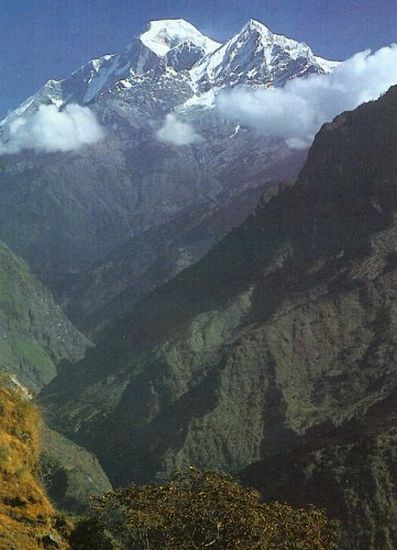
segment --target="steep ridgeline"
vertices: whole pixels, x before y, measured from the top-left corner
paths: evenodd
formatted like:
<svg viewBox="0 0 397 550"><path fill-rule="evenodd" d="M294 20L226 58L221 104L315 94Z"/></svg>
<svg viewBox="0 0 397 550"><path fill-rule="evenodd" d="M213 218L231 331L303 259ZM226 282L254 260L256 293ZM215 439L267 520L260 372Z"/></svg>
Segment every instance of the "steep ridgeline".
<svg viewBox="0 0 397 550"><path fill-rule="evenodd" d="M315 56L308 46L273 33L261 23L251 21L224 45L216 43L183 20L154 22L121 53L93 60L63 81L49 81L43 88L0 123L0 131L3 141L8 139L10 123L37 111L40 105L54 105L61 110L70 103L87 104L96 115L105 132L105 138L97 144L69 153L38 154L27 151L2 157L0 175L0 237L14 250L28 261L35 273L49 286L80 328L94 330L92 319L104 324L89 296L101 293L102 280L93 279L90 288L86 288L86 273L94 267L98 271L125 242L127 255L131 242L160 229L165 224L178 224L183 234L176 236L184 241L185 257L192 264L213 245L213 240L200 233L203 217L230 201L237 200L243 190L257 189L258 185L296 177L303 164L305 152L291 150L283 140L259 136L247 129L225 121L215 107L215 98L221 89L242 84L258 87L281 86L288 80L331 71L336 64ZM170 112L194 129L193 138L178 146L171 143L176 133L171 130L164 144L156 135ZM216 235L218 240L251 212L251 201L243 201L239 220L234 218L235 209L225 210L224 223ZM135 258L137 272L155 269L169 242L169 232L164 242L159 244L159 255L154 255L148 267L148 256ZM110 289L109 300L123 301L124 286L120 290L115 282ZM184 264L175 260L159 282L164 282ZM178 220L192 212L197 225L187 224L182 227ZM198 254L197 242L190 240L192 234L203 243ZM130 293L139 295L142 289L132 288ZM75 292L84 287L82 299Z"/></svg>
<svg viewBox="0 0 397 550"><path fill-rule="evenodd" d="M33 276L25 263L0 242L0 369L15 375L20 383L34 390L39 390L55 376L57 363L62 359L77 360L83 356L90 343L70 322L55 303L49 291Z"/></svg>
<svg viewBox="0 0 397 550"><path fill-rule="evenodd" d="M202 260L148 296L135 307L134 313L108 331L102 342L71 370L64 371L43 391L42 398L54 427L95 452L114 484L161 479L188 464L236 471L256 461L291 452L311 433L331 438L336 427L364 416L377 403L392 396L396 383L397 267L395 213L397 209L397 88L393 88L381 99L340 116L323 128L316 138L297 183L264 202L239 229L233 231ZM368 522L362 514L356 518L372 533L383 525ZM376 488L369 486L362 496L368 504ZM378 483L382 483L386 461L381 472L372 469ZM387 523L389 516L386 512L377 521ZM394 452L394 439L389 439L390 453ZM394 485L392 505L396 506ZM347 491L340 498L350 498Z"/></svg>

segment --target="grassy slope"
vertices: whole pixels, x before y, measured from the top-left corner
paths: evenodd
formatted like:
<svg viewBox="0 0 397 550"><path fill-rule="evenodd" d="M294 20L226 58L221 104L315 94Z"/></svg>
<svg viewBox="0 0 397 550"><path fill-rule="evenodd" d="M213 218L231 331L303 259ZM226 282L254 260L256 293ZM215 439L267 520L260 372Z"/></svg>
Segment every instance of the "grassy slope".
<svg viewBox="0 0 397 550"><path fill-rule="evenodd" d="M62 538L55 530L55 512L43 488L37 478L37 470L40 447L40 418L35 407L31 402L24 399L14 390L10 389L3 378L0 384L0 547L32 550L45 547L45 541L51 539L56 540L59 548L65 548Z"/></svg>
<svg viewBox="0 0 397 550"><path fill-rule="evenodd" d="M59 307L55 304L51 295L33 276L24 261L13 254L6 245L0 242L0 351L2 368L16 374L22 383L34 389L39 389L50 381L56 375L56 363L63 358L75 360L81 357L89 342L64 316Z"/></svg>

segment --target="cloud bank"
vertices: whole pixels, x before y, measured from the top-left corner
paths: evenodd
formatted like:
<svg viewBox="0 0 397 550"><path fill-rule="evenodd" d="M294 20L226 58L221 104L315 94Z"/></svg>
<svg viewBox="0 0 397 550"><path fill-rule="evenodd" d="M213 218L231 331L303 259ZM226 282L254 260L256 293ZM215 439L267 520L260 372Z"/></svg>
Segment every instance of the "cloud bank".
<svg viewBox="0 0 397 550"><path fill-rule="evenodd" d="M47 153L60 151L64 152L78 149L83 146L93 144L103 138L104 134L94 114L89 108L80 106L76 104L70 104L60 112L55 105L41 105L37 111L26 116L22 115L11 122L8 129L8 140L4 143L0 143L0 154L9 154L18 153L25 149L29 149Z"/></svg>
<svg viewBox="0 0 397 550"><path fill-rule="evenodd" d="M326 75L317 75L303 79L297 79L287 82L284 88L256 89L244 87L220 93L217 99L217 107L222 115L231 121L247 125L265 135L285 139L292 148L305 148L310 145L315 135L324 123L331 120L338 114L344 111L353 109L365 102L376 99L391 86L397 83L397 44L379 50L372 54L369 50L357 54L337 67L334 72Z"/></svg>
<svg viewBox="0 0 397 550"><path fill-rule="evenodd" d="M177 146L181 146L188 145L199 142L202 138L189 123L183 122L173 113L171 113L166 116L163 126L156 132L157 139L161 142Z"/></svg>

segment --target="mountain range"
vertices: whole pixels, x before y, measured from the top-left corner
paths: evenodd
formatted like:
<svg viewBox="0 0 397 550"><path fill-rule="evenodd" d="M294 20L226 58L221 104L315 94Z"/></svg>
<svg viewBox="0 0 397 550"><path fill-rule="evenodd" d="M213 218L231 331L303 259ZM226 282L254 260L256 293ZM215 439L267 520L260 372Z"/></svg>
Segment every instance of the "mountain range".
<svg viewBox="0 0 397 550"><path fill-rule="evenodd" d="M170 278L181 269L195 262L231 229L240 224L252 209L266 185L294 178L304 162L305 151L291 150L283 140L265 137L225 120L213 106L219 90L243 84L256 87L281 86L289 79L330 71L337 64L315 56L308 46L273 33L263 24L252 20L223 46L204 35L184 20L155 21L121 53L93 60L62 81L47 81L42 89L5 118L0 126L5 141L12 121L31 116L41 105L53 105L62 111L69 103L89 106L105 131L106 137L97 144L68 153L34 153L27 151L2 157L0 197L0 237L30 264L34 272L52 291L77 326L93 337L101 327L129 312L139 296ZM165 117L172 114L182 123L194 128L196 139L181 146L157 138ZM140 247L134 258L133 271L117 259ZM212 220L214 213L219 212L215 226Z"/></svg>
<svg viewBox="0 0 397 550"><path fill-rule="evenodd" d="M61 107L69 103L89 104L109 95L120 96L124 90L124 96L135 95L134 91L156 78L169 76L168 86L177 90L178 85L188 98L175 96L179 108L191 108L194 104L205 105L202 95L211 90L212 98L221 87L248 84L282 86L288 79L329 72L339 64L315 55L307 45L274 33L262 23L252 19L238 33L225 43L221 44L204 35L186 20L152 21L145 32L135 38L133 42L119 54L106 55L92 60L63 80L49 80L39 92L27 100L3 120L2 125L7 126L12 118L33 110L43 103ZM155 96L150 100L160 103L159 109L170 110L170 105Z"/></svg>

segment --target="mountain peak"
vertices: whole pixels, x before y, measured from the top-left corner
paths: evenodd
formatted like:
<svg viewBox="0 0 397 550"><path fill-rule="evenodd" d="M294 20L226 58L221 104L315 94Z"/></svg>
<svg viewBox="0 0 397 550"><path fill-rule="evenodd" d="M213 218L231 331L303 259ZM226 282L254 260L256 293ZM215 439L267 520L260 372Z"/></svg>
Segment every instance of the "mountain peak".
<svg viewBox="0 0 397 550"><path fill-rule="evenodd" d="M214 53L206 56L192 68L191 73L192 77L200 91L206 91L212 88L232 87L241 84L266 85L283 86L287 80L297 77L302 77L329 72L333 70L337 64L314 55L311 49L305 44L275 33L262 23L254 19L250 19L242 29Z"/></svg>
<svg viewBox="0 0 397 550"><path fill-rule="evenodd" d="M161 57L165 56L171 49L185 42L190 42L195 45L201 47L206 53L210 53L218 48L221 44L202 34L199 30L186 20L182 19L171 19L167 20L159 20L151 21L147 29L139 38L143 44L157 55Z"/></svg>
<svg viewBox="0 0 397 550"><path fill-rule="evenodd" d="M255 19L251 18L245 26L243 27L242 31L247 30L253 31L252 30L260 32L262 34L273 34L270 28L268 27L264 24Z"/></svg>

